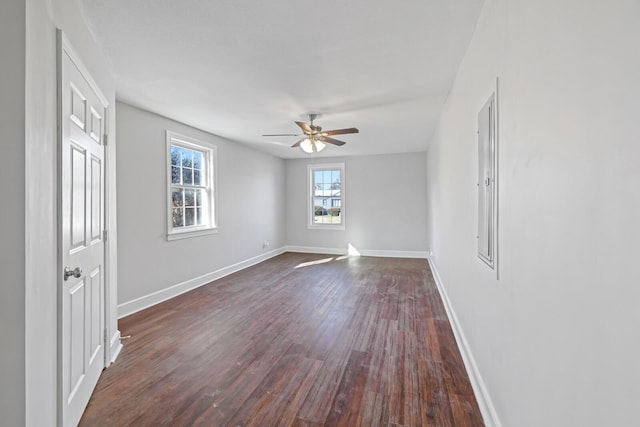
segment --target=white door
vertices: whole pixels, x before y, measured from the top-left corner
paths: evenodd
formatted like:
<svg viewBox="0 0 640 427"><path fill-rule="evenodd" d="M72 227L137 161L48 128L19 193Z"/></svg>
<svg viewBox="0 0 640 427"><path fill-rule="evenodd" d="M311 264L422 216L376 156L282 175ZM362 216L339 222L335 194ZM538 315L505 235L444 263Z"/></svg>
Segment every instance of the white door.
<svg viewBox="0 0 640 427"><path fill-rule="evenodd" d="M65 426L77 426L104 366L105 343L104 334L104 274L105 246L103 239L104 207L104 136L106 102L82 67L65 42L60 38L59 98L60 200L60 284L59 305L60 423Z"/></svg>

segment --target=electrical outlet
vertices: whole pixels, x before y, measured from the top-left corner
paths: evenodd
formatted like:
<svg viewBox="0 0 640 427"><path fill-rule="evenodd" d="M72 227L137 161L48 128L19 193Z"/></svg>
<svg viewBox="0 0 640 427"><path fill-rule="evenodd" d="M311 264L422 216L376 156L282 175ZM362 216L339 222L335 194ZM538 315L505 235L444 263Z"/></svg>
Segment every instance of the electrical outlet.
<svg viewBox="0 0 640 427"><path fill-rule="evenodd" d="M263 243L263 248L265 248L269 247L270 243L268 240L265 240Z"/></svg>

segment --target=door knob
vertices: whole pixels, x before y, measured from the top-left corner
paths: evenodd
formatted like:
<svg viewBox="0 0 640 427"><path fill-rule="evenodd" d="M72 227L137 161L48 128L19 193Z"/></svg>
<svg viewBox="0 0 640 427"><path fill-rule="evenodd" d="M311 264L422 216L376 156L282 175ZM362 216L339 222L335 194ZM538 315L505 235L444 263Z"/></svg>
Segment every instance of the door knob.
<svg viewBox="0 0 640 427"><path fill-rule="evenodd" d="M79 266L72 270L68 267L64 267L64 280L67 281L69 277L74 276L72 277L79 278L80 278L82 274L82 271Z"/></svg>

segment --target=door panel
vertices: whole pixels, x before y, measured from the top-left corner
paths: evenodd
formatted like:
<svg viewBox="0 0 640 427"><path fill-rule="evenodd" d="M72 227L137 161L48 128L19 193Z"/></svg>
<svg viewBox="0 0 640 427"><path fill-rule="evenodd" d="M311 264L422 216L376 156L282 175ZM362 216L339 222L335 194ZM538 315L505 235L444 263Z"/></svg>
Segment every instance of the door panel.
<svg viewBox="0 0 640 427"><path fill-rule="evenodd" d="M103 290L101 278L102 277L100 268L96 268L89 276L88 296L86 301L91 305L90 310L92 317L88 319L90 328L90 334L88 342L89 346L89 352L90 356L89 363L93 363L95 358L99 355L103 342L103 336L101 328L102 310L102 300Z"/></svg>
<svg viewBox="0 0 640 427"><path fill-rule="evenodd" d="M85 162L86 158L85 150L75 144L71 144L71 160L69 166L71 170L71 185L69 189L71 202L71 234L70 238L71 242L71 250L84 247L85 241L85 215L86 199L85 201L86 166Z"/></svg>
<svg viewBox="0 0 640 427"><path fill-rule="evenodd" d="M91 162L91 216L90 214L91 224L89 228L91 232L90 236L92 244L100 241L102 234L102 226L101 222L102 212L102 175L103 173L101 165L102 163L100 159L92 155Z"/></svg>
<svg viewBox="0 0 640 427"><path fill-rule="evenodd" d="M478 115L478 256L493 269L494 263L494 234L495 214L494 210L495 196L495 95L492 95Z"/></svg>
<svg viewBox="0 0 640 427"><path fill-rule="evenodd" d="M78 283L69 290L68 298L69 310L69 323L66 325L69 332L69 356L65 363L68 364L69 380L69 388L70 392L67 400L72 400L73 396L81 384L85 375L84 356L84 327L83 323L85 308L85 281L81 279Z"/></svg>
<svg viewBox="0 0 640 427"><path fill-rule="evenodd" d="M103 123L102 119L102 115L92 107L90 109L91 115L89 136L97 143L100 144L102 143L102 136L103 132L102 123Z"/></svg>

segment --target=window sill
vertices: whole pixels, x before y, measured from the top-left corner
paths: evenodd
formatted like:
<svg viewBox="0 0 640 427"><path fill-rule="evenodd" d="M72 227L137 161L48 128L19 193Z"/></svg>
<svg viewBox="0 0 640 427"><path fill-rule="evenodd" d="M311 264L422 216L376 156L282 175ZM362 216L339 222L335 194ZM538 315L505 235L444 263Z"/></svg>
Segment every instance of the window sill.
<svg viewBox="0 0 640 427"><path fill-rule="evenodd" d="M345 225L343 224L337 224L333 225L329 224L324 225L308 224L307 228L309 229L320 230L336 230L340 231L341 230L345 230Z"/></svg>
<svg viewBox="0 0 640 427"><path fill-rule="evenodd" d="M209 228L207 229L202 229L187 231L177 232L171 233L166 235L167 241L179 240L182 239L198 237L212 234L216 234L219 230L216 228Z"/></svg>

